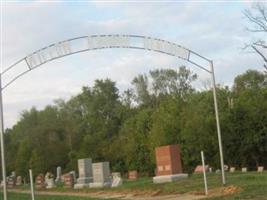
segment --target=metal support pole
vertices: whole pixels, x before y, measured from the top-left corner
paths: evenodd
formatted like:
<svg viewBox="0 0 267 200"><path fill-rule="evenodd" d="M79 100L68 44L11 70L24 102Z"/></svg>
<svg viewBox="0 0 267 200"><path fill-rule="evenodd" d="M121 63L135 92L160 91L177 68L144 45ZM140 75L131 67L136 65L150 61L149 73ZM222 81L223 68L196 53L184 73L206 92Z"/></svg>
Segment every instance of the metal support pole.
<svg viewBox="0 0 267 200"><path fill-rule="evenodd" d="M30 180L31 190L31 194L32 200L35 200L34 191L33 178L32 174L32 170L30 169L29 168Z"/></svg>
<svg viewBox="0 0 267 200"><path fill-rule="evenodd" d="M4 200L7 200L7 191L6 174L5 155L4 140L4 126L3 113L3 109L2 92L2 85L1 72L0 75L0 131L1 149L1 160L2 170L3 188L3 196Z"/></svg>
<svg viewBox="0 0 267 200"><path fill-rule="evenodd" d="M206 172L205 163L204 154L202 150L201 153L202 164L203 172L204 183L205 189L205 195L208 195L208 190L207 183Z"/></svg>
<svg viewBox="0 0 267 200"><path fill-rule="evenodd" d="M225 175L224 168L224 162L223 153L221 137L221 132L219 118L218 107L217 103L216 88L215 76L214 72L213 63L211 60L210 64L211 70L212 81L213 87L213 91L214 103L216 119L217 130L218 138L219 147L220 159L221 166L222 180L223 185L226 185Z"/></svg>

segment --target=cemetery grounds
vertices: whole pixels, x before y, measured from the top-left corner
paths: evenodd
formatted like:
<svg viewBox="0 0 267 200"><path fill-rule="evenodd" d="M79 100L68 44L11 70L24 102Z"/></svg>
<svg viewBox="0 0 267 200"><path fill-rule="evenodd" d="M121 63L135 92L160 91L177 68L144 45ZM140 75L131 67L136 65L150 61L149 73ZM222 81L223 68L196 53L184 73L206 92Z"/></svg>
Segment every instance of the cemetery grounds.
<svg viewBox="0 0 267 200"><path fill-rule="evenodd" d="M140 199L149 200L180 200L203 199L215 200L224 199L246 199L267 200L267 171L261 172L263 173L255 172L240 173L242 172L226 173L227 181L228 183L226 187L221 187L221 179L220 174L212 173L207 174L208 179L209 195L205 198L204 193L203 179L202 174L195 174L184 180L175 183L153 184L152 178L148 177L139 179L135 181L124 181L123 185L117 188L93 189L79 189L81 190L68 189L61 187L52 189L40 190L36 191L36 200L88 200L111 199L123 199L142 200ZM14 200L30 200L29 187L25 186L20 188L9 190L9 199ZM0 195L0 200L3 198Z"/></svg>

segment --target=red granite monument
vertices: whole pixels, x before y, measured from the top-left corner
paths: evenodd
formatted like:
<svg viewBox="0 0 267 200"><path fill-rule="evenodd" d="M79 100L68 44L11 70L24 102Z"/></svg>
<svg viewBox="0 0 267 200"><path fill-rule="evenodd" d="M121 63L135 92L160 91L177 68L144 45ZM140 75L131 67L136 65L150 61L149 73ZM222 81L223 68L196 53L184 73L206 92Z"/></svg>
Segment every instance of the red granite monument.
<svg viewBox="0 0 267 200"><path fill-rule="evenodd" d="M155 151L156 153L157 174L155 175L159 176L164 175L169 175L173 174L182 173L182 168L180 154L180 149L178 145L169 145L167 146L157 147Z"/></svg>
<svg viewBox="0 0 267 200"><path fill-rule="evenodd" d="M155 148L156 160L157 167L156 171L156 175L153 179L153 182L156 183L171 182L176 181L180 179L188 177L187 176L187 174L183 174L181 160L180 152L180 148L179 145L166 145L168 146L163 146Z"/></svg>
<svg viewBox="0 0 267 200"><path fill-rule="evenodd" d="M45 178L44 174L39 174L36 178L35 182L35 186L38 190L39 189L45 188L46 184L45 186Z"/></svg>

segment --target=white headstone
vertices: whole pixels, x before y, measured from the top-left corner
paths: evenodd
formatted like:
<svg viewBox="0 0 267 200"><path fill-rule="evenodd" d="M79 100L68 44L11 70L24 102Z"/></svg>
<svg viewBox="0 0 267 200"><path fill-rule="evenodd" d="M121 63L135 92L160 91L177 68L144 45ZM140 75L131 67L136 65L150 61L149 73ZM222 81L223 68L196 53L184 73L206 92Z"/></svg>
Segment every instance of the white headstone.
<svg viewBox="0 0 267 200"><path fill-rule="evenodd" d="M22 184L22 177L20 176L19 175L16 179L16 186L21 186Z"/></svg>
<svg viewBox="0 0 267 200"><path fill-rule="evenodd" d="M61 180L62 170L60 166L58 166L57 169L57 176L55 181L58 182L62 181Z"/></svg>
<svg viewBox="0 0 267 200"><path fill-rule="evenodd" d="M117 187L123 184L121 183L123 182L121 176L122 175L118 172L113 172L112 175L112 182L111 187Z"/></svg>
<svg viewBox="0 0 267 200"><path fill-rule="evenodd" d="M240 170L243 172L247 172L247 168L245 167L244 167Z"/></svg>
<svg viewBox="0 0 267 200"><path fill-rule="evenodd" d="M55 186L54 178L47 178L45 181L47 190L48 189L56 187Z"/></svg>
<svg viewBox="0 0 267 200"><path fill-rule="evenodd" d="M258 166L257 172L258 171L259 172L263 172L264 171L264 167L262 166Z"/></svg>
<svg viewBox="0 0 267 200"><path fill-rule="evenodd" d="M12 171L11 174L12 177L16 177L16 172L14 171Z"/></svg>
<svg viewBox="0 0 267 200"><path fill-rule="evenodd" d="M235 172L235 167L230 167L230 171L231 173Z"/></svg>
<svg viewBox="0 0 267 200"><path fill-rule="evenodd" d="M47 189L54 188L55 187L54 176L52 173L48 172L47 174L46 172L45 179L45 184Z"/></svg>

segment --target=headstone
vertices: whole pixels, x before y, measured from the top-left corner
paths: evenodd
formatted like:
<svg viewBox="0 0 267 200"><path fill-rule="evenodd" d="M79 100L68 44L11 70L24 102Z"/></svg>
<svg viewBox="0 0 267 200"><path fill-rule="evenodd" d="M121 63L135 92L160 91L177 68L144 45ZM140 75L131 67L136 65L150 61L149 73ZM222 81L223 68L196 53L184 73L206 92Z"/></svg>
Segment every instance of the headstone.
<svg viewBox="0 0 267 200"><path fill-rule="evenodd" d="M89 187L89 183L91 183L93 179L92 176L92 159L88 158L86 159L79 159L78 162L79 178L78 177L77 182L74 186L75 189L83 188L85 187Z"/></svg>
<svg viewBox="0 0 267 200"><path fill-rule="evenodd" d="M12 171L10 176L7 177L7 187L12 188L16 185L16 173L13 171Z"/></svg>
<svg viewBox="0 0 267 200"><path fill-rule="evenodd" d="M76 183L77 182L76 173L75 171L71 171L69 172L73 177L73 182Z"/></svg>
<svg viewBox="0 0 267 200"><path fill-rule="evenodd" d="M157 166L156 175L157 176L153 177L153 182L156 183L172 182L180 180L188 177L188 174L184 174L182 171L181 158L180 153L180 149L179 145L167 145L169 146L165 146L157 147L155 151L156 153L156 162Z"/></svg>
<svg viewBox="0 0 267 200"><path fill-rule="evenodd" d="M12 176L8 176L7 179L7 186L8 188L12 188L15 187L16 183L16 177L15 177L11 175Z"/></svg>
<svg viewBox="0 0 267 200"><path fill-rule="evenodd" d="M47 172L45 176L45 184L47 189L50 189L55 187L54 175L52 173L48 172Z"/></svg>
<svg viewBox="0 0 267 200"><path fill-rule="evenodd" d="M23 180L23 184L26 185L27 184L26 179L24 176Z"/></svg>
<svg viewBox="0 0 267 200"><path fill-rule="evenodd" d="M262 166L258 166L257 171L259 172L263 172L264 171L264 167Z"/></svg>
<svg viewBox="0 0 267 200"><path fill-rule="evenodd" d="M221 173L221 171L222 170L218 169L214 172L217 173Z"/></svg>
<svg viewBox="0 0 267 200"><path fill-rule="evenodd" d="M112 172L111 175L113 177L120 177L121 179L121 173L119 172Z"/></svg>
<svg viewBox="0 0 267 200"><path fill-rule="evenodd" d="M224 171L228 171L229 170L229 166L228 165L224 165Z"/></svg>
<svg viewBox="0 0 267 200"><path fill-rule="evenodd" d="M203 173L203 166L201 165L197 165L197 166L194 171L194 173ZM209 168L209 167L207 164L205 167L205 171L207 172Z"/></svg>
<svg viewBox="0 0 267 200"><path fill-rule="evenodd" d="M69 173L65 174L63 176L64 187L69 188L73 188L74 184L74 179L73 174Z"/></svg>
<svg viewBox="0 0 267 200"><path fill-rule="evenodd" d="M111 177L110 173L109 162L100 162L98 163L93 163L92 167L93 169L93 183L90 183L90 188L93 187L107 187L111 186Z"/></svg>
<svg viewBox="0 0 267 200"><path fill-rule="evenodd" d="M231 173L235 172L235 167L230 167L230 171Z"/></svg>
<svg viewBox="0 0 267 200"><path fill-rule="evenodd" d="M243 172L247 172L247 168L246 167L242 167L241 171Z"/></svg>
<svg viewBox="0 0 267 200"><path fill-rule="evenodd" d="M55 182L60 182L61 181L62 171L61 167L59 165L57 168L57 176L55 180Z"/></svg>
<svg viewBox="0 0 267 200"><path fill-rule="evenodd" d="M209 173L212 173L213 172L212 167L209 167Z"/></svg>
<svg viewBox="0 0 267 200"><path fill-rule="evenodd" d="M113 172L112 175L112 182L111 187L117 187L123 184L121 183L123 182L121 176L122 175L118 172Z"/></svg>
<svg viewBox="0 0 267 200"><path fill-rule="evenodd" d="M16 179L16 186L21 186L22 184L22 177L20 176L19 175Z"/></svg>
<svg viewBox="0 0 267 200"><path fill-rule="evenodd" d="M129 171L128 174L128 179L131 180L136 180L138 177L138 172L135 170L131 170L133 171Z"/></svg>
<svg viewBox="0 0 267 200"><path fill-rule="evenodd" d="M2 188L4 184L4 181L2 180L0 185L1 187Z"/></svg>
<svg viewBox="0 0 267 200"><path fill-rule="evenodd" d="M39 174L36 178L35 183L36 188L39 189L45 188L45 178L43 174Z"/></svg>
<svg viewBox="0 0 267 200"><path fill-rule="evenodd" d="M16 172L14 171L12 171L11 174L12 177L16 177Z"/></svg>

